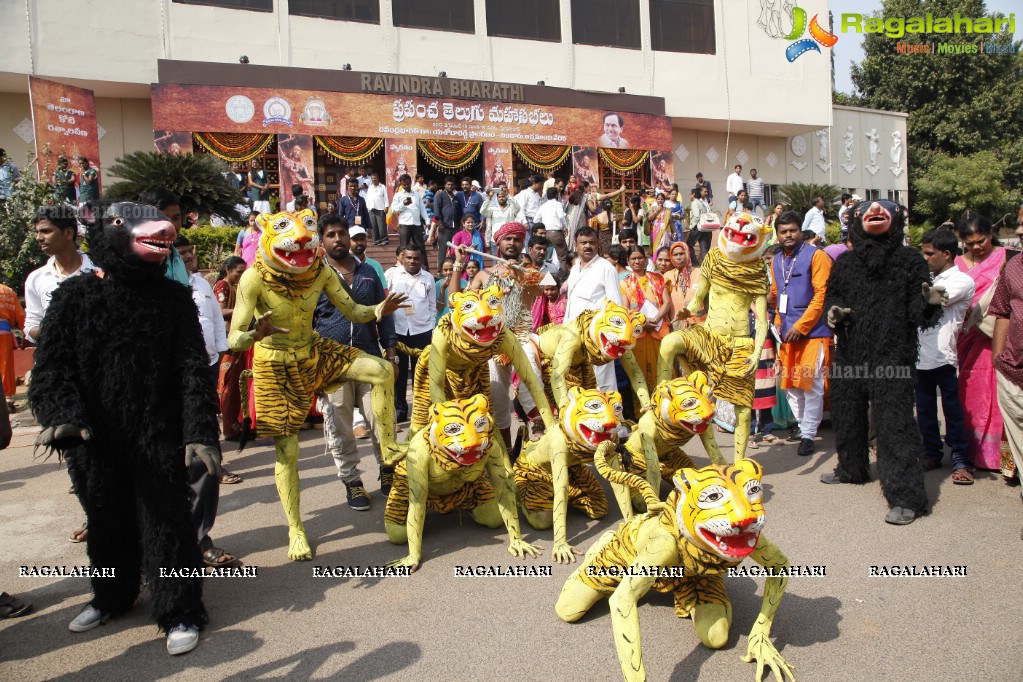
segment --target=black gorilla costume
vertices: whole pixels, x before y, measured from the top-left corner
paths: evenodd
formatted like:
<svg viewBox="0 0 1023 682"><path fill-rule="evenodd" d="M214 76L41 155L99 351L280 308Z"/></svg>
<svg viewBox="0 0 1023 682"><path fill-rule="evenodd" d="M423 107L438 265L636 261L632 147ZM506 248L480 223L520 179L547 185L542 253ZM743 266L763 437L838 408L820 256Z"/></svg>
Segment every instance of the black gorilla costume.
<svg viewBox="0 0 1023 682"><path fill-rule="evenodd" d="M202 570L203 564L190 513L186 461L198 455L211 471L220 469L216 396L209 379L208 359L190 289L165 277L163 264L176 234L170 222L153 207L127 203L109 205L89 204L80 213L88 228L90 256L102 270L102 276L87 274L66 280L53 295L41 328L29 396L36 417L44 429L36 444L63 452L74 487L88 518L88 552L93 568L115 568L115 578L92 578L93 607L112 616L132 608L139 593L141 575L148 580L155 620L163 631L180 624L201 627L207 619L202 600L202 577L159 577L159 568Z"/></svg>
<svg viewBox="0 0 1023 682"><path fill-rule="evenodd" d="M906 209L890 201L867 201L855 206L850 228L854 248L835 260L828 283L825 307L837 337L831 401L839 464L833 474L822 474L823 482L862 483L869 481L868 442L868 402L872 404L877 437L878 474L885 498L892 510L886 520L895 523L907 523L928 510L921 463L923 452L922 441L914 415L916 362L918 357L918 330L938 323L943 307L927 303L930 275L926 261L916 250L902 245Z"/></svg>

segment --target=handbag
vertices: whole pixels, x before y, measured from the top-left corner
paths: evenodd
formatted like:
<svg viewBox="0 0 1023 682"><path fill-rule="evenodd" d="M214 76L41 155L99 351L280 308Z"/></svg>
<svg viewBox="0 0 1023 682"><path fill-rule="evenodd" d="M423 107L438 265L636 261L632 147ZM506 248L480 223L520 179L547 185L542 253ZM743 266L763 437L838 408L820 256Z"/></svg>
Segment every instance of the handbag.
<svg viewBox="0 0 1023 682"><path fill-rule="evenodd" d="M712 232L721 228L721 221L719 216L714 212L708 212L700 215L699 221L698 230L704 232Z"/></svg>

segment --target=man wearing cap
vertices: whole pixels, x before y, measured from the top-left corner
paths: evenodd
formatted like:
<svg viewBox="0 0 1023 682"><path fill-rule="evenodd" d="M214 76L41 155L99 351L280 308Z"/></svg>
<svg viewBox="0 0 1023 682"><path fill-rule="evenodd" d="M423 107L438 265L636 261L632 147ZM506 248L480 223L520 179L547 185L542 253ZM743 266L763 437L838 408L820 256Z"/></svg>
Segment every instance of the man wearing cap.
<svg viewBox="0 0 1023 682"><path fill-rule="evenodd" d="M366 251L368 247L368 232L362 227L349 227L350 249L351 254L361 262L371 267L377 274L383 287L387 289L387 282L384 270L379 262L367 256Z"/></svg>
<svg viewBox="0 0 1023 682"><path fill-rule="evenodd" d="M537 355L532 343L532 309L536 298L542 295L541 282L545 273L538 268L511 267L520 263L527 226L519 222L508 222L495 231L494 236L500 257L506 261L480 271L466 288L475 290L497 284L505 290L503 301L505 325L519 340L539 381L542 382ZM512 367L506 358L503 363L494 358L490 363L490 376L492 397L491 412L506 444L510 446ZM542 423L533 396L526 390L519 393L519 401L529 418L535 434L540 430ZM455 253L455 272L460 274L467 254L459 248ZM449 296L460 291L461 276L453 276L449 284Z"/></svg>

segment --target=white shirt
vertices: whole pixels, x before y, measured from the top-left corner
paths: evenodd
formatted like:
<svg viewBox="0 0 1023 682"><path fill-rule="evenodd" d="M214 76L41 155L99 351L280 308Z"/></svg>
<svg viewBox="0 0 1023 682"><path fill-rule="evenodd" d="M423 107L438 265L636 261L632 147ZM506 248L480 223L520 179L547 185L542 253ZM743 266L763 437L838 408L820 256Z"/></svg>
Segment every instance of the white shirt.
<svg viewBox="0 0 1023 682"><path fill-rule="evenodd" d="M416 275L410 275L403 266L388 272L390 276L389 293L407 294L408 298L407 304L412 305L412 310L400 309L393 314L396 335L418 334L432 331L436 324L437 313L435 279L428 271L422 270Z"/></svg>
<svg viewBox="0 0 1023 682"><path fill-rule="evenodd" d="M949 297L937 326L919 332L920 353L916 368L923 370L931 370L948 364L958 368L957 341L965 315L975 293L975 284L972 278L954 265L935 277L931 286L944 286Z"/></svg>
<svg viewBox="0 0 1023 682"><path fill-rule="evenodd" d="M371 183L367 191L365 199L368 209L373 210L386 211L388 207L388 198L386 186L381 183L374 185Z"/></svg>
<svg viewBox="0 0 1023 682"><path fill-rule="evenodd" d="M396 193L391 203L391 210L398 213L398 221L399 225L419 225L425 222L425 211L422 205L422 201L419 195L413 192L408 192L403 189L399 189ZM412 198L412 203L408 205L403 204L406 198Z"/></svg>
<svg viewBox="0 0 1023 682"><path fill-rule="evenodd" d="M541 204L533 221L541 223L545 226L548 231L558 230L563 232L567 225L567 220L564 208L560 202L555 200L549 200Z"/></svg>
<svg viewBox="0 0 1023 682"><path fill-rule="evenodd" d="M25 280L25 307L26 317L24 327L28 339L34 343L35 339L28 337L28 331L40 325L52 297L53 293L64 280L82 273L93 271L97 268L87 255L79 251L82 263L78 271L65 275L58 273L55 256L51 256L43 266L31 272Z"/></svg>
<svg viewBox="0 0 1023 682"><path fill-rule="evenodd" d="M496 195L492 195L484 204L481 213L487 220L486 233L484 237L487 245L493 242L493 233L506 223L513 221L520 211L518 205L512 197L508 197L505 206L501 207Z"/></svg>
<svg viewBox="0 0 1023 682"><path fill-rule="evenodd" d="M366 201L368 189L362 189L362 185L372 186L371 178L368 174L364 176L357 176L356 178L357 184L360 189L359 194Z"/></svg>
<svg viewBox="0 0 1023 682"><path fill-rule="evenodd" d="M585 310L599 310L607 299L615 303L622 304L618 273L614 266L600 256L595 256L588 264L583 265L581 259L576 261L570 272L568 280L568 293L564 321L568 322L576 318Z"/></svg>
<svg viewBox="0 0 1023 682"><path fill-rule="evenodd" d="M802 226L802 230L812 230L822 239L822 244L826 237L826 226L824 212L820 209L816 207L812 207L805 215L804 222Z"/></svg>
<svg viewBox="0 0 1023 682"><path fill-rule="evenodd" d="M198 317L206 347L210 365L216 364L221 352L225 352L229 349L226 334L226 327L221 309L211 286L199 273L193 273L188 276L192 291L192 297L198 311Z"/></svg>
<svg viewBox="0 0 1023 682"><path fill-rule="evenodd" d="M744 188L744 182L742 176L738 173L733 173L726 178L726 190L729 195L735 195Z"/></svg>
<svg viewBox="0 0 1023 682"><path fill-rule="evenodd" d="M524 222L527 220L533 221L540 206L541 200L540 195L528 187L515 195L515 199L520 208L521 212L519 216L520 222Z"/></svg>

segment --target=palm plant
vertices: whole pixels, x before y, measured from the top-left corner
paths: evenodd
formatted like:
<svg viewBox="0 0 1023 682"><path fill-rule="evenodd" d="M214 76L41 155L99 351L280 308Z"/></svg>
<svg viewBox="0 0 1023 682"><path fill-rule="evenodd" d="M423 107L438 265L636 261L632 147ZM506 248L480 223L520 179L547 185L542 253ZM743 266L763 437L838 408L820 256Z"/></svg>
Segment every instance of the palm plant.
<svg viewBox="0 0 1023 682"><path fill-rule="evenodd" d="M121 179L107 187L103 197L110 200L133 200L145 190L155 187L164 187L176 193L181 200L182 213L196 213L205 218L213 214L223 216L235 216L234 206L239 202L238 192L233 189L226 178L228 168L225 162L211 155L203 154L173 154L139 151L119 158L107 169L107 173Z"/></svg>
<svg viewBox="0 0 1023 682"><path fill-rule="evenodd" d="M824 210L826 219L831 220L837 219L837 212L842 191L834 185L807 183L791 183L780 186L779 191L781 202L786 210L794 210L804 215L813 205L814 198L821 195L825 201Z"/></svg>

